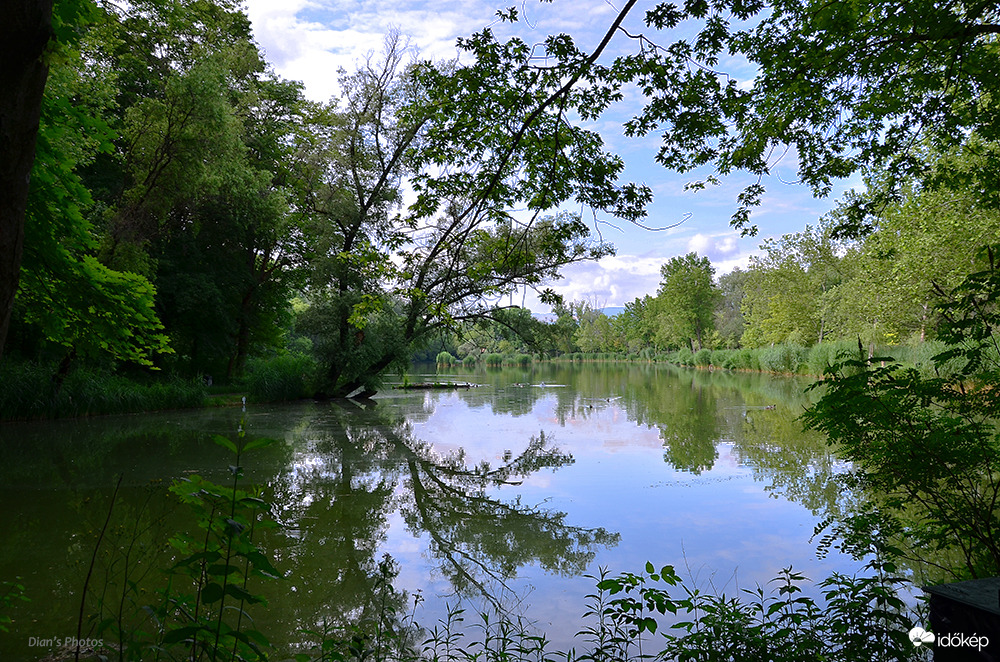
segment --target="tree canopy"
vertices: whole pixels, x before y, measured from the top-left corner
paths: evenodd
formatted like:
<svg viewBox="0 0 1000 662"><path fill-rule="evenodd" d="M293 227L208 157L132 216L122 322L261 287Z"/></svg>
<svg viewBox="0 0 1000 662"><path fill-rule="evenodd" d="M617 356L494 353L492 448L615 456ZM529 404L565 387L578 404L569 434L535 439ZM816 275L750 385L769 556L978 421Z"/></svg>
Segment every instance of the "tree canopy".
<svg viewBox="0 0 1000 662"><path fill-rule="evenodd" d="M747 232L756 232L749 215L764 193L764 179L783 158L795 162L800 180L818 195L828 195L835 180L857 173L878 173L886 184L869 196L859 196L839 224L841 233L854 236L873 229L873 214L895 199L911 180L926 186L960 186L972 180L980 183L982 203L995 207L1000 199L994 176L998 156L993 144L1000 136L1000 111L991 94L1000 62L995 36L1000 33L1000 11L994 4L966 1L949 3L870 0L854 3L832 3L809 0L691 1L681 4L659 3L645 13L645 26L664 33L682 26L696 26L692 37L660 44L661 34L628 34L639 45L635 54L617 59L604 76L616 89L622 80L637 83L648 101L625 126L630 135L663 134L658 159L665 167L683 172L710 165L719 177L743 170L757 178L742 194L732 223ZM923 156L926 150L943 150L966 144L983 158L974 170L960 174L943 163L931 168ZM751 82L740 80L721 70L722 64L744 59L757 71Z"/></svg>
<svg viewBox="0 0 1000 662"><path fill-rule="evenodd" d="M684 256L672 258L661 267L661 285L651 307L656 340L664 347L690 347L694 352L707 344L709 334L714 328L714 314L718 293L713 282L714 270L707 257L700 257L694 252Z"/></svg>
<svg viewBox="0 0 1000 662"><path fill-rule="evenodd" d="M16 344L26 355L40 348L56 360L90 356L199 373L239 375L253 351L280 351L283 334L306 336L323 366L318 388L329 395L371 389L381 373L443 330L502 315L502 299L522 287L543 289L566 264L607 256L613 247L592 239L586 223L562 210L569 203L642 224L651 188L619 181L625 165L587 125L638 88L644 102L622 128L629 136L661 135L658 162L677 171L713 170L696 188L740 170L754 177L737 202L733 223L747 233L756 230L750 215L778 162L796 163L800 180L818 195L828 194L837 178L865 174L868 192L851 197L831 219L814 257L794 258L780 240L740 283L727 281L724 341L712 335L714 293L691 300L663 274L671 295L633 303L619 321L596 316L568 321L562 344L608 349L735 344L745 312L745 343L817 340L843 333L864 315L871 334L924 331L927 324L892 319L888 294L877 307L865 293L877 288L905 291L886 246L848 249L830 242L909 217L916 198L989 213L998 207L996 111L990 92L997 66L998 9L982 4L695 1L646 8L641 32L626 27L639 11L636 0L625 3L594 50L583 51L564 33L533 47L517 37L502 41L488 28L458 42L462 60L438 64L411 57L399 35L389 37L385 50L342 75L341 95L327 103L307 102L299 85L271 73L251 35L249 20L235 3L180 3L146 0L121 8L73 1L59 3L51 27L46 6L36 7L44 38L56 36L62 55L27 61L35 76L10 85L26 91L52 66L41 125L19 312L14 317ZM21 274L18 211L3 210L13 238L0 282L0 303ZM603 56L615 38L634 47L610 61ZM289 301L296 293L303 307L293 331ZM724 66L739 66L749 81L729 75ZM102 320L114 326L99 334L71 331L99 328ZM517 21L517 10L500 11L500 21ZM794 286L775 296L776 282ZM882 279L861 284L865 271Z"/></svg>

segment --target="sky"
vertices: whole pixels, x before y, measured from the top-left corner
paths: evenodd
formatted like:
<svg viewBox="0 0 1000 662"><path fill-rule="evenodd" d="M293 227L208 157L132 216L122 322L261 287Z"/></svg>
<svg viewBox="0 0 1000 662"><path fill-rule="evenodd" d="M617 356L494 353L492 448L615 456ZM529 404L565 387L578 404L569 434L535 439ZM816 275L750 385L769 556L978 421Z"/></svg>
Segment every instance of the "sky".
<svg viewBox="0 0 1000 662"><path fill-rule="evenodd" d="M711 173L676 174L654 163L659 133L639 139L624 138L620 124L641 107L641 97L635 93L591 127L599 130L609 149L627 162L622 180L646 183L655 193L645 224L645 230L628 222L605 217L595 218L589 210L576 209L591 226L594 236L615 244L618 253L599 262L571 265L563 270L564 277L550 286L568 300L586 300L599 307L619 306L647 294L655 295L660 279L660 267L670 259L693 251L710 258L718 276L747 264L765 238L801 231L830 211L845 191L861 182L841 182L827 199L815 199L806 187L795 184L795 155L786 155L765 182L767 193L751 220L761 229L756 237L743 237L730 227L730 219L737 206L736 197L751 180L742 174L724 178L719 185L699 192L685 191L685 184ZM499 37L516 34L529 43L541 43L549 34L570 33L578 46L589 52L598 45L625 0L582 0L524 1L462 0L246 0L256 39L273 68L282 77L303 82L308 98L325 102L337 96L337 72L341 67L350 71L368 54L379 51L385 34L395 30L409 39L413 49L422 59L445 60L459 56L455 41L490 26ZM644 32L664 44L677 36L645 30L640 21L651 2L643 2L634 7L624 26L630 33ZM718 67L748 85L755 73L745 62L723 60ZM548 311L529 290L505 301L539 312ZM635 46L624 34L617 34L607 49L606 58L629 51ZM514 25L497 22L496 11L517 5L521 20Z"/></svg>

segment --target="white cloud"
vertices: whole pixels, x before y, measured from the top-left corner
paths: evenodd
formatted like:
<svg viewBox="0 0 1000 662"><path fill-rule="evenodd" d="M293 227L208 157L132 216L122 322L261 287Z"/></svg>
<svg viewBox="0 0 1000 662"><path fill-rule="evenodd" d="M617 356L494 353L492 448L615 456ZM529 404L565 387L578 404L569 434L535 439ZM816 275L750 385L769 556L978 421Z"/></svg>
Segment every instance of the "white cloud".
<svg viewBox="0 0 1000 662"><path fill-rule="evenodd" d="M350 70L370 53L380 51L385 34L395 31L409 39L414 49L422 57L433 59L451 59L456 57L455 39L479 30L492 19L493 11L485 12L483 3L409 2L339 2L328 0L248 0L247 11L252 23L255 37L275 70L284 77L304 82L308 98L325 101L337 93L337 71L341 68Z"/></svg>
<svg viewBox="0 0 1000 662"><path fill-rule="evenodd" d="M714 263L726 259L730 259L739 252L740 248L737 235L734 231L721 234L709 235L698 233L688 240L687 248L689 252L695 252L700 256L708 257Z"/></svg>

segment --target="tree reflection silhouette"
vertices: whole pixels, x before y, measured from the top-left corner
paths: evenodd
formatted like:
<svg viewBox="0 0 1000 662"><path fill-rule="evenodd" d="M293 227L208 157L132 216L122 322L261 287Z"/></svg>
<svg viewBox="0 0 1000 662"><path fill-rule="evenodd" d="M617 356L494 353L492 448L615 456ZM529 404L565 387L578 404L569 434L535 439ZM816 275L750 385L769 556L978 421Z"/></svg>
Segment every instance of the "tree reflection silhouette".
<svg viewBox="0 0 1000 662"><path fill-rule="evenodd" d="M401 509L408 527L415 534L427 532L431 540L431 552L442 562L440 569L459 593L468 593L471 587L487 594L484 579L500 582L515 576L518 568L534 563L549 571L569 576L583 573L594 556L596 546L611 546L618 542L618 535L601 528L591 529L567 525L564 513L523 504L519 497L511 501L502 501L489 490L506 485L518 485L525 478L544 468L555 469L573 463L572 457L558 450L542 433L531 439L519 456L507 455L498 467L484 463L470 469L462 450L442 457L426 441L414 444L404 439L397 440L399 450L405 455L408 488Z"/></svg>
<svg viewBox="0 0 1000 662"><path fill-rule="evenodd" d="M530 563L557 574L583 574L600 546L615 546L620 536L601 528L576 527L566 522L566 513L524 503L519 496L506 497L504 488L518 485L541 470L557 470L573 463L573 457L559 450L543 432L527 441L521 451L504 454L497 463L471 463L463 450L441 455L430 442L416 438L408 421L343 401L294 433L292 459L272 483L275 512L285 539L275 543L278 567L291 567L292 595L272 598L271 607L283 619L294 619L283 630L318 630L332 623L356 622L365 618L377 589L379 548L387 541L390 519L397 510L411 535L428 539L427 555L435 562L435 571L447 579L456 595L482 594L491 599L492 586L502 586ZM406 598L399 592L396 611Z"/></svg>

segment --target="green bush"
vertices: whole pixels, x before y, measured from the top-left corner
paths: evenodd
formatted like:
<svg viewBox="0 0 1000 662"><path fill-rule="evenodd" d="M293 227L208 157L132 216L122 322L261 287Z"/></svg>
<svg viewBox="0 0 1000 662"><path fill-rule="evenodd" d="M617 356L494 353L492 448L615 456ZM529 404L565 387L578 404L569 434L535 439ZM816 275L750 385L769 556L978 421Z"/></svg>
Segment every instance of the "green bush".
<svg viewBox="0 0 1000 662"><path fill-rule="evenodd" d="M719 368L723 367L733 350L723 349L711 350L710 359L710 364Z"/></svg>
<svg viewBox="0 0 1000 662"><path fill-rule="evenodd" d="M695 353L693 357L694 364L698 366L706 367L711 364L711 359L712 351L706 348L702 348Z"/></svg>
<svg viewBox="0 0 1000 662"><path fill-rule="evenodd" d="M689 348L685 348L679 349L676 355L676 362L681 365L690 366L694 364L694 355Z"/></svg>
<svg viewBox="0 0 1000 662"><path fill-rule="evenodd" d="M477 358L475 354L469 354L462 359L462 364L467 367L474 367L477 363Z"/></svg>
<svg viewBox="0 0 1000 662"><path fill-rule="evenodd" d="M447 351L443 351L438 353L436 357L436 363L440 365L450 365L454 364L458 362L456 358L451 354Z"/></svg>
<svg viewBox="0 0 1000 662"><path fill-rule="evenodd" d="M502 366L504 359L504 355L497 353L490 353L485 355L484 359L484 363L489 366Z"/></svg>

